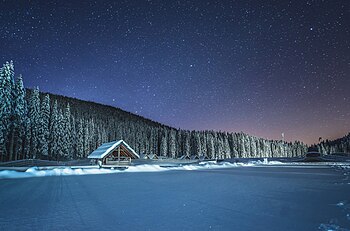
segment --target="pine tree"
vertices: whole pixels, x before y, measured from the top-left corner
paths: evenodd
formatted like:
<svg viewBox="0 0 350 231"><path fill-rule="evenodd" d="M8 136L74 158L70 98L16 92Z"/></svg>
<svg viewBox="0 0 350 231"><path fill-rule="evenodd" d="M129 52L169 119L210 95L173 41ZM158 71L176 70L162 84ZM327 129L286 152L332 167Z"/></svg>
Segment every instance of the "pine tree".
<svg viewBox="0 0 350 231"><path fill-rule="evenodd" d="M0 161L3 161L5 158L6 151L5 146L5 138L4 136L5 128L4 124L0 122Z"/></svg>
<svg viewBox="0 0 350 231"><path fill-rule="evenodd" d="M231 158L231 153L229 144L227 135L225 132L223 140L224 157L227 158Z"/></svg>
<svg viewBox="0 0 350 231"><path fill-rule="evenodd" d="M161 155L165 157L168 155L168 145L167 136L167 132L165 131L161 139L160 151L160 155Z"/></svg>
<svg viewBox="0 0 350 231"><path fill-rule="evenodd" d="M4 160L5 158L12 159L12 149L10 153L9 153L6 147L7 142L10 131L13 125L13 117L12 119L13 111L13 99L14 79L13 81L14 75L14 66L12 61L10 62L6 62L0 70L0 119L1 117L0 124L0 150L1 160Z"/></svg>
<svg viewBox="0 0 350 231"><path fill-rule="evenodd" d="M84 156L84 132L83 123L82 119L80 119L77 124L76 141L76 149L77 153L76 157L79 159L83 158Z"/></svg>
<svg viewBox="0 0 350 231"><path fill-rule="evenodd" d="M231 134L232 144L232 157L239 157L238 146L237 137L237 133L233 133Z"/></svg>
<svg viewBox="0 0 350 231"><path fill-rule="evenodd" d="M215 149L213 137L211 134L208 134L208 152L209 158L214 159L216 158L215 151Z"/></svg>
<svg viewBox="0 0 350 231"><path fill-rule="evenodd" d="M22 78L20 75L16 80L15 87L14 102L13 106L14 110L14 114L15 122L14 131L16 139L15 138L13 146L14 154L14 158L16 161L19 156L24 156L25 149L26 143L26 136L25 138L26 132L26 128L28 119L27 116L27 101L25 100L26 94Z"/></svg>
<svg viewBox="0 0 350 231"><path fill-rule="evenodd" d="M85 158L90 152L90 133L89 129L88 122L85 121L84 124L85 124L84 127L84 135L83 148L84 146L83 150L84 156Z"/></svg>
<svg viewBox="0 0 350 231"><path fill-rule="evenodd" d="M73 159L77 159L77 135L76 120L74 116L71 116L71 123L70 127L71 127L70 141L71 145L70 158ZM105 143L107 141L107 137L105 129L103 129L101 133L102 141L102 143Z"/></svg>
<svg viewBox="0 0 350 231"><path fill-rule="evenodd" d="M200 136L198 132L196 132L194 136L195 140L194 139L195 143L194 141L195 149L195 155L198 157L202 155L202 150Z"/></svg>
<svg viewBox="0 0 350 231"><path fill-rule="evenodd" d="M72 140L71 136L72 136L71 116L70 106L68 103L67 106L65 109L62 120L62 127L63 131L62 138L62 150L64 158L68 159L72 159L73 158L72 147Z"/></svg>
<svg viewBox="0 0 350 231"><path fill-rule="evenodd" d="M245 157L249 157L247 158L251 157L251 144L250 137L245 134L244 133L244 137L245 153Z"/></svg>
<svg viewBox="0 0 350 231"><path fill-rule="evenodd" d="M175 138L176 140L175 133L172 129L170 132L169 143L169 151L170 157L175 159L176 157L176 143Z"/></svg>
<svg viewBox="0 0 350 231"><path fill-rule="evenodd" d="M56 100L53 105L52 110L50 116L50 130L48 139L49 139L48 145L49 149L48 148L49 159L58 159L58 153L59 125L59 116L58 105L57 100Z"/></svg>
<svg viewBox="0 0 350 231"><path fill-rule="evenodd" d="M48 149L49 130L50 110L50 99L49 94L45 95L41 105L40 118L39 126L38 131L38 152L41 157L47 159L48 157L49 147Z"/></svg>
<svg viewBox="0 0 350 231"><path fill-rule="evenodd" d="M257 149L256 144L255 138L256 139L255 137L251 137L250 142L250 156L253 157L257 157L257 154L256 147Z"/></svg>
<svg viewBox="0 0 350 231"><path fill-rule="evenodd" d="M207 137L205 133L202 133L201 136L201 144L202 150L201 157L208 157L207 142Z"/></svg>
<svg viewBox="0 0 350 231"><path fill-rule="evenodd" d="M32 91L29 103L29 114L31 130L30 152L32 158L37 158L38 150L39 139L38 135L38 131L40 124L40 106L39 89L37 88Z"/></svg>
<svg viewBox="0 0 350 231"><path fill-rule="evenodd" d="M186 157L190 157L190 149L191 151L190 142L190 135L188 131L185 133L185 141L184 150L184 154Z"/></svg>

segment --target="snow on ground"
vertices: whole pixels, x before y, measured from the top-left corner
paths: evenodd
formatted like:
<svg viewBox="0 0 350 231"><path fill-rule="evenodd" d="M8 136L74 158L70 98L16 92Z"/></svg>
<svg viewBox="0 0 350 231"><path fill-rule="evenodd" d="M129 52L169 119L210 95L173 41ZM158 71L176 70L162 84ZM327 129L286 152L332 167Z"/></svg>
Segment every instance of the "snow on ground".
<svg viewBox="0 0 350 231"><path fill-rule="evenodd" d="M216 164L212 162L198 165L178 166L180 170L158 166L134 166L124 171L154 171L146 174L130 173L56 177L30 177L23 179L0 179L0 230L116 230L153 230L266 230L270 231L349 230L350 222L348 215L350 211L350 188L342 170L325 165L309 164L279 164L249 163L254 167L243 167L248 165L228 163ZM117 171L124 172L120 170L99 169L94 166L87 168L49 168L45 171L40 168L29 169L25 174L46 174L60 171L60 174L94 172L100 173Z"/></svg>
<svg viewBox="0 0 350 231"><path fill-rule="evenodd" d="M185 165L181 165L173 167L163 167L159 165L155 164L148 164L142 165L130 166L126 169L110 169L98 168L97 166L75 167L48 167L46 168L32 167L23 172L16 171L12 170L6 170L0 171L0 179L5 178L16 178L37 177L50 176L73 175L78 175L101 174L107 174L129 172L155 172L175 170L183 170L187 171L192 170L215 169L224 168L230 168L237 167L265 165L279 165L283 163L276 161L269 161L265 160L263 161L253 161L246 163L231 163L227 162L217 163L214 161L201 162L198 164Z"/></svg>
<svg viewBox="0 0 350 231"><path fill-rule="evenodd" d="M329 223L323 223L319 226L319 230L326 231L349 231L348 227L341 227L337 222L338 219L331 219ZM350 204L346 201L341 201L335 205L342 211L340 212L346 217L349 222L350 220Z"/></svg>
<svg viewBox="0 0 350 231"><path fill-rule="evenodd" d="M176 170L179 171L191 171L209 169L231 168L242 167L258 167L275 166L277 167L282 165L286 167L295 167L299 166L305 168L322 167L327 167L331 164L327 163L319 163L315 164L305 163L284 163L277 161L268 161L266 158L262 161L250 161L245 163L239 162L235 163L225 162L217 163L214 161L205 161L198 164L182 165L167 167L155 164L146 164L142 165L130 166L126 169L112 169L99 168L96 166L62 167L45 167L47 168L39 167L32 167L23 172L11 170L6 170L0 171L0 179L7 178L15 178L38 177L51 176L74 175L106 174L129 172L156 172ZM331 166L340 166L344 169L349 168L349 165L336 164L332 163Z"/></svg>

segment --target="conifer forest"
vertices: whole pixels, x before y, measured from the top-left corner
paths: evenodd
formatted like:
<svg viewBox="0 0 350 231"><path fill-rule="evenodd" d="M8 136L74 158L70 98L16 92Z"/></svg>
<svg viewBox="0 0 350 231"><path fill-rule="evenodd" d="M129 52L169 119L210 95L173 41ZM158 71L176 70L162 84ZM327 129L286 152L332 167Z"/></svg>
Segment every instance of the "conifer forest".
<svg viewBox="0 0 350 231"><path fill-rule="evenodd" d="M83 101L78 99L40 92L38 88L32 89L26 89L21 75L16 76L13 61L4 63L0 71L0 161L7 161L25 159L69 160L86 158L90 153L103 143L115 140L124 139L138 154L153 154L169 158L204 157L211 159L273 157L297 157L303 155L307 149L306 145L298 141L292 143L279 140L269 140L249 135L242 132L233 133L217 131L192 131L173 128L125 111L120 109L92 102ZM350 135L334 141L324 141L316 145L323 154L329 154L337 152L350 152Z"/></svg>

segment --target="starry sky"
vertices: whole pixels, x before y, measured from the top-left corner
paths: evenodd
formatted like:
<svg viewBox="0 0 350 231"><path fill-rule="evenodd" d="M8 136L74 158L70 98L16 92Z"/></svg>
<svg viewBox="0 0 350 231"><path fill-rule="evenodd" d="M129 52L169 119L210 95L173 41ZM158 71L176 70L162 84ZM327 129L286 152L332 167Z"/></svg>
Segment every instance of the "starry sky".
<svg viewBox="0 0 350 231"><path fill-rule="evenodd" d="M309 144L317 142L319 137L331 139L340 137L350 132L350 69L349 18L350 2L346 0L288 1L283 0L269 1L252 0L232 1L135 1L74 1L58 0L33 1L1 0L0 5L0 62L14 60L17 74L23 74L25 86L31 88L38 86L43 91L111 105L177 128L203 130L209 129L233 132L241 131L264 138L281 139L282 131L288 141L300 140Z"/></svg>

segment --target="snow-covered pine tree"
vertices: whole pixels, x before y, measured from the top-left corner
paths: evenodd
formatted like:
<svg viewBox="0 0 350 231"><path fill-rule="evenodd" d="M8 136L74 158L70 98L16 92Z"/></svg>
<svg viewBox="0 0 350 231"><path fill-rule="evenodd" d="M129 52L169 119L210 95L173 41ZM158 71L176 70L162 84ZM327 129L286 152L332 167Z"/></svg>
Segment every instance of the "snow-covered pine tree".
<svg viewBox="0 0 350 231"><path fill-rule="evenodd" d="M231 153L229 144L228 139L227 133L224 133L223 142L223 146L224 158L231 158Z"/></svg>
<svg viewBox="0 0 350 231"><path fill-rule="evenodd" d="M46 94L43 99L41 104L40 117L40 121L38 131L38 152L41 157L41 158L48 159L49 150L48 143L50 131L49 131L50 111L50 98L48 94Z"/></svg>
<svg viewBox="0 0 350 231"><path fill-rule="evenodd" d="M231 136L231 140L232 142L231 147L232 157L239 157L238 150L237 134L238 133L232 133Z"/></svg>
<svg viewBox="0 0 350 231"><path fill-rule="evenodd" d="M272 149L271 142L267 140L266 139L264 143L265 147L264 149L266 153L265 156L266 157L272 157Z"/></svg>
<svg viewBox="0 0 350 231"><path fill-rule="evenodd" d="M27 113L28 113L27 109L26 92L23 83L22 77L21 75L16 79L15 87L14 104L13 109L14 107L15 128L15 134L16 138L14 141L14 160L16 160L21 157L24 158L24 154L26 146L26 130L28 120Z"/></svg>
<svg viewBox="0 0 350 231"><path fill-rule="evenodd" d="M240 158L243 158L244 157L245 149L244 140L243 133L241 132L237 134L238 150L238 154Z"/></svg>
<svg viewBox="0 0 350 231"><path fill-rule="evenodd" d="M89 122L88 121L84 121L84 139L83 146L84 144L83 149L84 157L86 157L90 152L90 132L89 128L91 127L88 126Z"/></svg>
<svg viewBox="0 0 350 231"><path fill-rule="evenodd" d="M135 148L134 150L138 153L143 153L143 154L145 153L144 146L145 146L143 141L147 139L144 139L144 135L141 129L142 128L140 128L136 130L135 141Z"/></svg>
<svg viewBox="0 0 350 231"><path fill-rule="evenodd" d="M48 148L49 159L56 159L57 161L58 149L59 123L59 119L58 104L56 99L54 102L50 116L50 129L48 145L49 149Z"/></svg>
<svg viewBox="0 0 350 231"><path fill-rule="evenodd" d="M224 151L224 146L223 141L221 136L218 137L217 148L217 156L219 159L223 159L225 158Z"/></svg>
<svg viewBox="0 0 350 231"><path fill-rule="evenodd" d="M14 79L13 81L14 73L14 68L12 60L11 62L6 62L0 70L0 119L1 117L0 124L0 133L2 133L0 136L0 150L1 160L12 159L12 157L7 155L12 155L12 153L8 153L7 147L6 149L10 129L12 126L12 118L11 120L13 109L13 97Z"/></svg>
<svg viewBox="0 0 350 231"><path fill-rule="evenodd" d="M70 134L71 149L70 153L72 159L77 159L76 154L77 156L77 135L76 126L75 117L71 116L71 136ZM106 132L107 131L103 130L102 135L102 143L106 142Z"/></svg>
<svg viewBox="0 0 350 231"><path fill-rule="evenodd" d="M169 153L170 157L175 159L176 157L176 143L175 138L176 140L175 133L172 129L170 132L169 141Z"/></svg>
<svg viewBox="0 0 350 231"><path fill-rule="evenodd" d="M160 155L165 157L168 156L168 143L167 139L168 141L167 131L165 130L162 137L161 138L160 151Z"/></svg>
<svg viewBox="0 0 350 231"><path fill-rule="evenodd" d="M182 136L183 138L183 131L181 130L177 130L176 139L177 152L176 155L177 157L181 157L183 154L183 150L184 142Z"/></svg>
<svg viewBox="0 0 350 231"><path fill-rule="evenodd" d="M257 155L260 157L264 157L265 150L263 149L265 148L264 145L263 140L259 138L258 140L257 138L257 144L256 144L258 152Z"/></svg>
<svg viewBox="0 0 350 231"><path fill-rule="evenodd" d="M249 136L245 134L244 135L244 139L245 143L244 141L245 149L245 157L249 158L250 156L251 158L251 141L250 136Z"/></svg>
<svg viewBox="0 0 350 231"><path fill-rule="evenodd" d="M66 159L71 159L73 158L72 147L72 137L71 139L72 134L71 117L70 105L68 103L64 111L64 113L62 119L62 127L63 131L62 138L62 143L64 144L62 148L63 157Z"/></svg>
<svg viewBox="0 0 350 231"><path fill-rule="evenodd" d="M215 159L216 158L215 153L215 149L213 137L211 133L209 133L207 134L208 144L208 157L212 159Z"/></svg>
<svg viewBox="0 0 350 231"><path fill-rule="evenodd" d="M190 157L190 152L191 148L190 143L190 134L187 130L185 133L185 139L184 150L184 154L186 157Z"/></svg>
<svg viewBox="0 0 350 231"><path fill-rule="evenodd" d="M251 151L250 156L253 157L257 157L256 143L255 139L256 139L255 137L251 137L250 140L250 147Z"/></svg>
<svg viewBox="0 0 350 231"><path fill-rule="evenodd" d="M79 160L80 159L84 157L84 133L83 122L81 118L77 123L76 136L76 156Z"/></svg>
<svg viewBox="0 0 350 231"><path fill-rule="evenodd" d="M66 142L67 140L65 135L66 135L65 127L64 114L61 109L58 110L57 127L57 145L56 160L59 161L65 158L66 156L67 146Z"/></svg>
<svg viewBox="0 0 350 231"><path fill-rule="evenodd" d="M40 124L40 105L39 90L40 89L36 88L32 91L29 102L29 114L31 130L30 152L31 158L37 158L38 150L38 146L39 140L38 135L38 131Z"/></svg>
<svg viewBox="0 0 350 231"><path fill-rule="evenodd" d="M202 154L202 150L200 136L199 132L195 132L194 135L194 142L195 150L194 154L198 157Z"/></svg>
<svg viewBox="0 0 350 231"><path fill-rule="evenodd" d="M201 133L201 143L202 151L200 156L202 157L206 157L204 156L208 157L207 142L207 137L205 133L203 133L205 132Z"/></svg>

